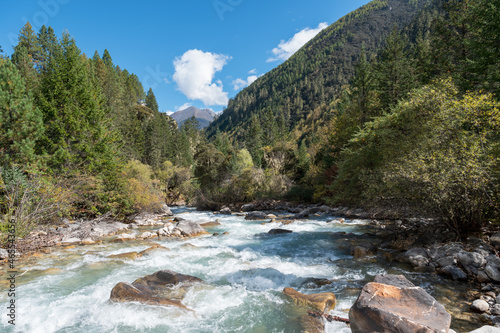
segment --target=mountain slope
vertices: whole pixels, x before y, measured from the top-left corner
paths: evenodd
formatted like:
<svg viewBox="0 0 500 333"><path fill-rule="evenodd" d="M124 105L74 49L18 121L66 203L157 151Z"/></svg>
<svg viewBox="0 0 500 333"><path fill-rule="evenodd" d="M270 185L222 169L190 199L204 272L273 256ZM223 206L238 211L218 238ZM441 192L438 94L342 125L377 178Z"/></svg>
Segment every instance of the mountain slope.
<svg viewBox="0 0 500 333"><path fill-rule="evenodd" d="M354 67L363 44L369 55L379 49L390 32L395 27L403 27L411 21L428 0L375 0L350 13L325 29L281 65L261 77L251 85L240 92L234 99L230 100L227 109L207 128L207 133L210 137L218 131L231 133L238 141L243 141L247 135L246 129L250 128L250 120L254 114L263 122L272 113L273 118L283 123L281 127L289 130L294 128L301 120L306 118L313 110L324 103L328 103L348 84L354 73Z"/></svg>
<svg viewBox="0 0 500 333"><path fill-rule="evenodd" d="M198 122L199 122L200 128L204 128L208 126L214 119L216 115L212 110L208 109L199 109L193 106L192 106L183 110L177 111L170 116L177 122L179 127L187 120L190 118L195 117Z"/></svg>

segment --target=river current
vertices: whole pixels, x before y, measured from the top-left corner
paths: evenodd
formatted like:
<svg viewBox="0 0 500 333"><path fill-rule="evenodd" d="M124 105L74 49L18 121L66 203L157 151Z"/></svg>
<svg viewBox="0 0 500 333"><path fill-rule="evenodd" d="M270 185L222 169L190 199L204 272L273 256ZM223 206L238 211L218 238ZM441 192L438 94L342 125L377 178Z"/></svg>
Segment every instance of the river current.
<svg viewBox="0 0 500 333"><path fill-rule="evenodd" d="M296 307L282 292L285 287L292 287L303 293L334 292L338 302L331 315L347 318L349 309L355 301L361 288L378 274L403 274L414 283L424 288L446 306L456 303L454 297L464 291L461 286L432 274L412 273L409 267L386 262L378 256L355 260L344 242L331 237L332 233L342 231L360 234L366 232L366 220L347 220L343 223L329 221L335 217L329 215L315 216L282 227L280 222L262 224L262 221L246 221L243 216L227 215L215 215L209 212L198 212L190 208L179 207L171 210L180 217L193 220L218 220L222 225L207 229L211 233L222 233L228 231L228 235L202 237L182 240L160 239L118 243L106 242L97 245L79 246L72 248L56 248L49 253L19 261L19 276L16 281L16 326L9 325L6 310L9 300L5 292L0 295L1 314L0 332L63 333L114 332L118 333L145 332L157 333L204 332L300 332L299 314ZM136 279L163 269L167 269L201 278L208 284L190 289L181 301L194 312L188 312L177 308L135 304L116 304L109 302L110 292L118 282L132 282ZM160 251L132 260L106 258L110 255L145 250L154 243L168 247L172 251ZM346 333L351 331L343 322L326 323L326 332ZM285 235L266 235L269 229L281 227L294 231ZM312 279L329 279L331 284L320 286ZM453 320L457 331L466 323ZM3 280L2 290L8 285Z"/></svg>

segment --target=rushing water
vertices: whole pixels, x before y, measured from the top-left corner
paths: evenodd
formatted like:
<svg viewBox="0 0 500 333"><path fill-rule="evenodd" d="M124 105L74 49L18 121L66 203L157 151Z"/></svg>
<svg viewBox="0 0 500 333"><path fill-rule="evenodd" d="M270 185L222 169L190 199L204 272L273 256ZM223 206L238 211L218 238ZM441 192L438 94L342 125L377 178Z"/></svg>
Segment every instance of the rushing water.
<svg viewBox="0 0 500 333"><path fill-rule="evenodd" d="M394 267L379 258L353 260L346 245L330 236L332 232L341 231L363 233L366 221L348 220L344 223L326 223L333 216L323 216L295 222L285 227L294 233L278 236L258 235L280 226L280 222L261 225L262 221L246 221L243 217L220 215L177 207L174 212L188 219L218 220L222 224L208 231L222 233L228 231L230 235L201 237L187 240L153 240L173 251L161 251L133 260L121 260L105 258L109 255L148 249L154 241L134 241L122 243L105 242L99 245L70 248L57 248L50 253L19 262L20 270L28 271L16 280L16 326L7 324L6 308L9 300L3 291L0 297L1 314L0 327L2 332L62 333L117 332L300 332L300 325L296 308L281 291L286 287L292 287L304 293L335 292L338 302L337 307L330 314L346 318L362 286L376 275L387 273L403 274L441 300L449 300L450 304L456 303L452 297L458 293L458 286L447 280L442 280L434 275L410 273L403 267ZM189 312L176 308L135 304L116 304L108 302L111 289L120 281L128 282L163 269L196 276L207 282L188 291L181 302L195 311ZM327 323L327 332L351 332L344 323ZM322 278L332 280L332 284L320 287L310 282L310 278Z"/></svg>

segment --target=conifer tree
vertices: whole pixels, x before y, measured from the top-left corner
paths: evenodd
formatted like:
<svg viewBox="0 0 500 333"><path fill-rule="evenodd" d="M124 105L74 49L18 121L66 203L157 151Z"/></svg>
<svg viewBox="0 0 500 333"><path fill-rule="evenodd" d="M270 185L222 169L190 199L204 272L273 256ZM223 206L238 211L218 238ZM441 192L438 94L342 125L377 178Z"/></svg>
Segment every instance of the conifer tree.
<svg viewBox="0 0 500 333"><path fill-rule="evenodd" d="M7 58L0 57L0 126L2 129L0 132L0 161L8 165L15 164L27 164L35 161L35 143L37 139L42 133L43 129L42 122L41 113L34 105L32 96L26 89L24 80L15 65Z"/></svg>
<svg viewBox="0 0 500 333"><path fill-rule="evenodd" d="M78 168L82 167L91 172L104 172L108 169L114 169L115 156L114 143L116 136L110 130L100 89L95 85L85 59L69 34L64 33L61 42L61 51L51 58L49 65L49 69L44 77L39 102L39 106L43 113L44 121L46 125L45 134L41 143L45 152L50 155L50 165L56 169Z"/></svg>
<svg viewBox="0 0 500 333"><path fill-rule="evenodd" d="M146 96L145 102L147 107L156 112L159 112L159 109L157 101L152 89L153 88L149 88L149 89Z"/></svg>
<svg viewBox="0 0 500 333"><path fill-rule="evenodd" d="M28 90L34 91L38 84L37 68L39 68L39 61L41 49L36 35L32 28L31 24L28 21L20 31L18 44L14 48L14 52L12 55L12 61L18 68L26 83Z"/></svg>

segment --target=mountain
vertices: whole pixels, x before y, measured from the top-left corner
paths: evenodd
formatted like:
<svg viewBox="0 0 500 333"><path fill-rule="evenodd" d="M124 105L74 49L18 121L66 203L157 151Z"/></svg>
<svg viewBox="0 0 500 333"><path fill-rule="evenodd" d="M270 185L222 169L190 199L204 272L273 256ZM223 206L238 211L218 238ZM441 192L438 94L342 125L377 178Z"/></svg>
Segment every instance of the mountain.
<svg viewBox="0 0 500 333"><path fill-rule="evenodd" d="M192 106L182 110L178 111L172 114L171 116L177 123L179 127L187 120L190 118L195 117L198 122L200 128L204 128L208 126L215 119L216 113L209 109L199 109L193 106Z"/></svg>
<svg viewBox="0 0 500 333"><path fill-rule="evenodd" d="M264 129L272 118L281 130L290 131L321 105L330 104L349 83L354 74L354 67L359 57L363 44L368 55L373 54L380 48L391 31L396 27L401 29L410 23L429 0L375 0L339 19L321 32L286 61L260 78L229 101L227 109L207 128L207 136L214 136L218 131L229 133L241 143L253 135L249 131L256 119Z"/></svg>

